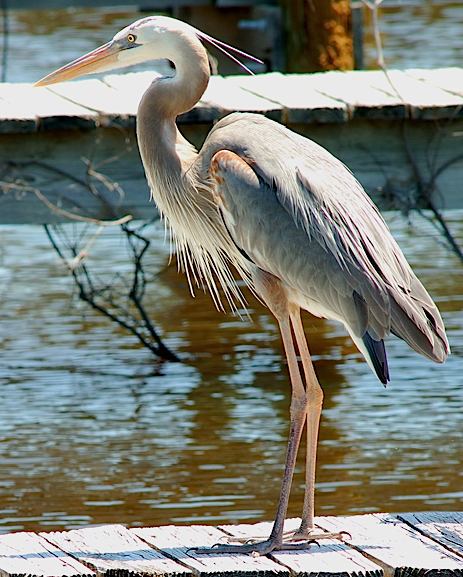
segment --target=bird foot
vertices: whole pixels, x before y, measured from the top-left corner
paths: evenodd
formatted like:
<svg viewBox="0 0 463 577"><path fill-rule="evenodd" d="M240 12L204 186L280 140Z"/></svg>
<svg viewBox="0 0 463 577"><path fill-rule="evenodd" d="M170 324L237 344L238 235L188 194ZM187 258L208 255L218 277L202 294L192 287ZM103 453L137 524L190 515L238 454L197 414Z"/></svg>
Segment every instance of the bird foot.
<svg viewBox="0 0 463 577"><path fill-rule="evenodd" d="M319 541L325 539L336 539L343 541L347 538L351 539L351 535L347 531L333 532L316 532L315 529L307 530L301 528L295 531L290 531L283 533L283 538L277 538L271 537L263 542L256 537L237 537L231 536L226 539L231 543L218 543L210 547L189 549L197 554L204 555L227 554L246 554L256 557L268 554L274 551L286 551L303 550L308 548L314 543L320 546Z"/></svg>
<svg viewBox="0 0 463 577"><path fill-rule="evenodd" d="M264 541L256 541L250 542L253 538L236 538L232 537L229 539L242 544L224 544L218 543L209 548L195 548L191 550L198 554L206 555L223 554L247 554L256 557L268 554L274 551L283 551L300 550L308 548L313 541L312 538L308 540L294 542L284 541L278 539L270 538Z"/></svg>

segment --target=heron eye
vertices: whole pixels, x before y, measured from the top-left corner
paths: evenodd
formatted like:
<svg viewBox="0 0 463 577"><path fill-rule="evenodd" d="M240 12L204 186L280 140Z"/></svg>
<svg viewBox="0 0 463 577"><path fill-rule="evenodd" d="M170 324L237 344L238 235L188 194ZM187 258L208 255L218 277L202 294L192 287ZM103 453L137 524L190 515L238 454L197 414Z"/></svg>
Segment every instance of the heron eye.
<svg viewBox="0 0 463 577"><path fill-rule="evenodd" d="M127 37L127 41L130 43L134 43L136 40L136 36L133 34L128 34Z"/></svg>

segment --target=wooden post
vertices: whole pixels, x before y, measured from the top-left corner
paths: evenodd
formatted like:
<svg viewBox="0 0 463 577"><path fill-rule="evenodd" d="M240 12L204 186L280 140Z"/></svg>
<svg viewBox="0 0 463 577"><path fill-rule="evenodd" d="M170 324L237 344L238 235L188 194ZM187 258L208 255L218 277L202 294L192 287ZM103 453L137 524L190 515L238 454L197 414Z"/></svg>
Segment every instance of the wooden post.
<svg viewBox="0 0 463 577"><path fill-rule="evenodd" d="M283 10L283 17L286 35L286 72L311 72L325 70L352 70L354 65L352 31L352 18L350 0L279 0Z"/></svg>

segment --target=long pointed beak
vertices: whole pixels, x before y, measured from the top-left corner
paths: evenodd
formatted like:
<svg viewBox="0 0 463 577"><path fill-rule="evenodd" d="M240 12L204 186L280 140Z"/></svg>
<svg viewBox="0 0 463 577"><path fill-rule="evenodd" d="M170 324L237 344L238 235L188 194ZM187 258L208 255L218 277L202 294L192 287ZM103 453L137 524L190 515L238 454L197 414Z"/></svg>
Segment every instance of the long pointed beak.
<svg viewBox="0 0 463 577"><path fill-rule="evenodd" d="M111 41L80 57L66 65L49 74L35 83L35 86L44 86L68 80L94 72L100 72L113 68L117 63L117 56L121 49Z"/></svg>

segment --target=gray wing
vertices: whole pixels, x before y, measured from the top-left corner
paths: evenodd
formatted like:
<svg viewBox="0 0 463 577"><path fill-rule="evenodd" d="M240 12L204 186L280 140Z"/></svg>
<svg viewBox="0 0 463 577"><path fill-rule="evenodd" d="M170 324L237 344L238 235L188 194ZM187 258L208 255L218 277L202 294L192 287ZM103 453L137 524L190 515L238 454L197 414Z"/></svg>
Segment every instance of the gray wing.
<svg viewBox="0 0 463 577"><path fill-rule="evenodd" d="M236 155L236 163L219 162L215 159L221 171L218 187L225 221L234 241L258 266L280 278L284 283L331 313L331 317L343 321L356 342L362 338L373 363L382 361L371 357L382 354L380 342L390 331L402 338L416 351L438 362L444 361L448 353L448 345L442 320L437 308L423 286L414 274L380 214L351 172L338 160L317 144L260 115L232 114L217 124L203 147L203 170L210 166L214 154L223 149Z"/></svg>

